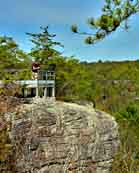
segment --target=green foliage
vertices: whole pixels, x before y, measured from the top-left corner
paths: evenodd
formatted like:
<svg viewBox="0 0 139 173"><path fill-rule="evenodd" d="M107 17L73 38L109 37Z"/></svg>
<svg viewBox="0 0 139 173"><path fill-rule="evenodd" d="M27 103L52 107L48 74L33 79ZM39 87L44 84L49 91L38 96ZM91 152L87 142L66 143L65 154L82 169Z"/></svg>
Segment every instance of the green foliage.
<svg viewBox="0 0 139 173"><path fill-rule="evenodd" d="M121 119L124 120L128 121L129 124L134 126L139 127L139 105L137 105L132 103L128 105L125 109L125 110L119 112L119 116L118 117L120 121Z"/></svg>
<svg viewBox="0 0 139 173"><path fill-rule="evenodd" d="M35 45L32 49L32 50L29 55L31 55L31 56L35 61L40 63L42 64L46 64L48 59L60 54L57 50L56 52L55 46L62 46L63 48L63 45L59 42L54 41L54 39L56 35L54 34L50 34L48 30L49 29L48 25L47 27L40 27L41 30L43 30L39 33L27 33L27 35L31 37L31 40L30 41Z"/></svg>
<svg viewBox="0 0 139 173"><path fill-rule="evenodd" d="M14 80L16 76L17 79L18 77L18 75L13 75L13 68L14 70L18 69L17 70L21 69L28 68L29 59L27 55L21 50L19 49L17 44L16 43L12 38L8 37L0 37L0 62L1 60L0 67L0 78L1 80L5 80L5 82L9 80Z"/></svg>
<svg viewBox="0 0 139 173"><path fill-rule="evenodd" d="M93 31L92 33L82 32L80 32L77 26L78 25L72 25L71 28L72 32L85 35L88 35L86 39L85 38L85 43L89 44L93 44L100 40L105 38L108 35L114 31L124 22L125 22L125 29L128 29L127 21L130 16L138 12L139 12L139 1L137 0L134 3L134 0L105 0L105 1L104 5L102 9L102 13L100 17L96 19L94 18L89 18L88 21L88 25Z"/></svg>
<svg viewBox="0 0 139 173"><path fill-rule="evenodd" d="M87 74L86 68L83 67L78 60L73 57L69 58L63 58L59 56L58 57L53 59L51 62L56 64L56 93L57 97L61 97L64 98L64 96L67 100L67 96L70 99L84 99L91 98L91 94L90 96L91 90L91 83L88 77L88 72Z"/></svg>
<svg viewBox="0 0 139 173"><path fill-rule="evenodd" d="M120 139L121 143L120 145L119 152L116 154L115 159L113 165L113 171L111 172L116 173L138 173L139 169L138 164L139 166L139 144L138 146L139 140L139 134L138 136L139 130L139 106L138 104L133 102L133 99L132 102L130 102L118 110L117 111L115 114L116 119L119 124Z"/></svg>

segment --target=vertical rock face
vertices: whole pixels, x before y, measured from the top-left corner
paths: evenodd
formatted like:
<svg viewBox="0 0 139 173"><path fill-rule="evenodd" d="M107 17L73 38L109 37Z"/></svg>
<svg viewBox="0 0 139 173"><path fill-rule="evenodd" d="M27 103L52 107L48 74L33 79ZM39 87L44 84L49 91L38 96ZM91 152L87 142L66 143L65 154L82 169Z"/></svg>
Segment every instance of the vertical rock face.
<svg viewBox="0 0 139 173"><path fill-rule="evenodd" d="M117 125L114 119L109 115L103 112L98 111L88 106L80 106L76 104L72 104L60 102L50 102L43 100L38 100L37 102L29 105L23 105L18 113L14 117L12 114L13 120L13 125L12 130L10 134L12 142L15 147L13 157L15 161L15 168L17 173L110 173L112 164L113 158L118 146L118 134Z"/></svg>

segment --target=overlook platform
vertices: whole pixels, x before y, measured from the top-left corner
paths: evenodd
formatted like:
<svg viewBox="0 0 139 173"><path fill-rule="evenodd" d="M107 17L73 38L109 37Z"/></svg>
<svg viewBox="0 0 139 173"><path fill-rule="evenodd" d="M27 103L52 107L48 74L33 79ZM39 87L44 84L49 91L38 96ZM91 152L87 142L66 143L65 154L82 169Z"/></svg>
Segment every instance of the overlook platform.
<svg viewBox="0 0 139 173"><path fill-rule="evenodd" d="M36 73L32 72L32 79L26 80L14 80L13 79L12 84L19 85L22 91L21 91L20 95L22 95L24 97L55 97L55 71L42 70L38 70ZM4 82L5 81L0 80L0 88L4 88L6 86Z"/></svg>

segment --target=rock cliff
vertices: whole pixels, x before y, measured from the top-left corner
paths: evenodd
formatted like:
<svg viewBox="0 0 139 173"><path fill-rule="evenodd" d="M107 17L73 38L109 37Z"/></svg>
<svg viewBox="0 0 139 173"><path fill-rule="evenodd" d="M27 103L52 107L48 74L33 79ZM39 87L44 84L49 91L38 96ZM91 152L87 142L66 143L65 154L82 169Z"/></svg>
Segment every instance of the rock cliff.
<svg viewBox="0 0 139 173"><path fill-rule="evenodd" d="M12 128L10 134L11 141L14 146L13 160L15 169L17 173L110 173L112 165L113 157L118 147L119 142L118 137L118 129L117 124L112 116L100 111L93 109L91 105L83 106L75 104L60 102L49 101L41 99L37 99L31 104L25 104L21 106L15 113L10 114L6 114L7 121L10 118L12 122Z"/></svg>

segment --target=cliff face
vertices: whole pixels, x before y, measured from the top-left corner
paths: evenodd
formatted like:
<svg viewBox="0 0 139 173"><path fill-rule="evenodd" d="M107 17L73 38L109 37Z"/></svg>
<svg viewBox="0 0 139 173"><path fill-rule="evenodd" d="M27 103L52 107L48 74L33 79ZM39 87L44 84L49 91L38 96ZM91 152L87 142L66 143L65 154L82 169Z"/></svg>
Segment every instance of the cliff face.
<svg viewBox="0 0 139 173"><path fill-rule="evenodd" d="M21 106L17 113L7 116L7 119L12 117L12 129L10 133L10 137L15 148L14 150L13 157L15 169L17 173L110 173L113 159L113 157L117 149L119 141L118 140L118 134L117 125L114 119L109 115L103 112L94 109L90 106L82 106L75 104L66 103L62 102L52 102L41 99L31 104Z"/></svg>

